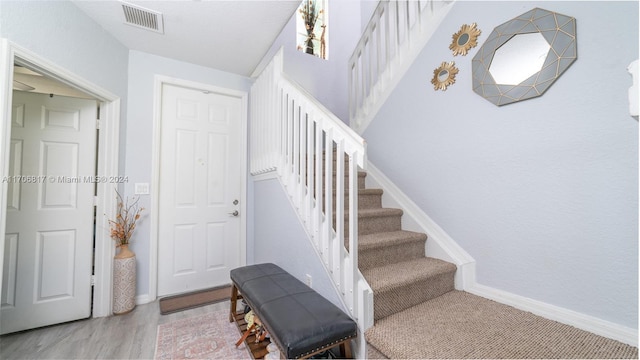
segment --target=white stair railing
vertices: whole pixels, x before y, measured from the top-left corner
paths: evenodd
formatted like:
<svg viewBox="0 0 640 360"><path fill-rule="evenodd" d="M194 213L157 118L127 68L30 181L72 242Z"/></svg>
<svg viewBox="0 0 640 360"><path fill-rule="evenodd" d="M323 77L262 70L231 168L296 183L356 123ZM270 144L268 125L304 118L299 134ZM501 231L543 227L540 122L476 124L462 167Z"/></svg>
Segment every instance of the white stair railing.
<svg viewBox="0 0 640 360"><path fill-rule="evenodd" d="M255 175L276 170L310 238L344 303L362 332L373 325L373 292L358 269L358 215L358 170L366 167L366 144L363 139L282 72L282 51L280 51L257 79L251 89L251 159L250 170ZM345 238L348 244L345 248Z"/></svg>
<svg viewBox="0 0 640 360"><path fill-rule="evenodd" d="M348 63L349 89L349 106L350 126L359 133L363 132L430 38L451 8L455 0L444 1L434 0L381 0L370 20Z"/></svg>

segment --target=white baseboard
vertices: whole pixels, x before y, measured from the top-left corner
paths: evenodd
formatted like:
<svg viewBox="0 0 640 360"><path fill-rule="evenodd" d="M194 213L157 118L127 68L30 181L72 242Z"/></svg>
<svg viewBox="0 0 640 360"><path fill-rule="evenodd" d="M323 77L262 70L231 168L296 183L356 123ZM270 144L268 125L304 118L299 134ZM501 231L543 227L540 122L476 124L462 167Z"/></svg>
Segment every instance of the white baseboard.
<svg viewBox="0 0 640 360"><path fill-rule="evenodd" d="M530 312L539 316L578 328L601 336L619 341L637 347L639 334L637 329L630 328L571 310L528 298L479 284L475 283L474 285L464 291L504 304L509 305L521 310Z"/></svg>
<svg viewBox="0 0 640 360"><path fill-rule="evenodd" d="M135 303L136 301L136 305L141 305L150 303L156 300L153 298L148 294L143 294L141 295L136 296Z"/></svg>

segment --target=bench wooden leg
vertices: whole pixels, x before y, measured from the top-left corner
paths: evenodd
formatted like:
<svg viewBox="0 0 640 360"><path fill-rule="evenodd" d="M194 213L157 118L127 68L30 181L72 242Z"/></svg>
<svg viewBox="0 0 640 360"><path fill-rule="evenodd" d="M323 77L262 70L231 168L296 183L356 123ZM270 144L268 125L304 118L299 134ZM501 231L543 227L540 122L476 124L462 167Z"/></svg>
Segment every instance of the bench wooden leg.
<svg viewBox="0 0 640 360"><path fill-rule="evenodd" d="M351 348L351 340L348 340L340 344L340 349L345 359L351 359L353 358Z"/></svg>
<svg viewBox="0 0 640 360"><path fill-rule="evenodd" d="M238 290L234 283L233 285L232 283L231 296L230 309L229 318L229 322L234 322L236 313L238 294Z"/></svg>

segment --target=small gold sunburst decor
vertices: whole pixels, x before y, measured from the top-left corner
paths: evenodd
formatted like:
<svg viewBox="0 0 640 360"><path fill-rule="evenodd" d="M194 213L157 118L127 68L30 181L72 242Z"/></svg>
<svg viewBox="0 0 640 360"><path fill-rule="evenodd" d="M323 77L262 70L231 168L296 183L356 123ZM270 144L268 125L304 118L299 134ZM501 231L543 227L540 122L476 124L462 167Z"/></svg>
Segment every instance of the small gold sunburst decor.
<svg viewBox="0 0 640 360"><path fill-rule="evenodd" d="M481 32L477 27L476 23L472 23L471 25L464 24L457 33L453 34L452 38L452 42L448 48L453 51L453 56L462 55L466 55L469 50L477 45L477 39Z"/></svg>
<svg viewBox="0 0 640 360"><path fill-rule="evenodd" d="M447 87L455 83L455 77L459 70L459 69L455 67L455 62L443 62L439 67L434 70L434 75L431 81L436 91L439 90L446 91Z"/></svg>

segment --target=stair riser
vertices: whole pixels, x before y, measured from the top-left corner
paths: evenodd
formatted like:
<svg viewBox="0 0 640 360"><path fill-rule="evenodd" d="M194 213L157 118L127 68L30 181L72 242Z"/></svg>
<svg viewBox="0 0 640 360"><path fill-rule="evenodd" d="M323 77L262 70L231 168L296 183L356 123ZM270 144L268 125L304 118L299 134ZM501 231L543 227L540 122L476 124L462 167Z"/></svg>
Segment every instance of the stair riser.
<svg viewBox="0 0 640 360"><path fill-rule="evenodd" d="M454 272L441 274L425 279L420 279L399 289L395 289L383 292L374 292L374 319L378 320L402 311L426 301L433 299L450 291L454 290ZM413 327L420 328L421 324L406 324Z"/></svg>
<svg viewBox="0 0 640 360"><path fill-rule="evenodd" d="M346 171L348 171L350 167L349 158L349 157L345 155L343 166L344 165L345 172ZM334 170L335 171L337 167L337 158L335 152L332 159L332 166ZM323 171L324 171L326 164L326 158L327 157L323 156L321 162ZM304 162L300 164L304 169L308 165ZM314 161L311 165L315 168L316 165ZM357 168L361 170L360 166ZM315 156L314 159L315 161Z"/></svg>
<svg viewBox="0 0 640 360"><path fill-rule="evenodd" d="M396 231L401 230L401 216L381 216L383 217L361 218L358 219L358 235L366 235L375 233L388 232ZM345 219L345 236L347 236L349 231L348 219Z"/></svg>
<svg viewBox="0 0 640 360"><path fill-rule="evenodd" d="M357 185L358 189L364 189L365 187L365 176L359 175L357 181ZM348 177L345 177L345 190L347 190L348 189L349 181ZM336 185L337 183L334 175L334 177L332 182L332 186L334 190L336 189ZM324 175L322 181L323 191L326 187L325 186L326 183Z"/></svg>
<svg viewBox="0 0 640 360"><path fill-rule="evenodd" d="M360 194L358 197L358 209L367 209L382 208L381 194ZM345 194L345 209L348 209L349 203L348 194ZM333 199L334 209L335 211L336 198L334 193ZM323 208L324 210L324 205Z"/></svg>
<svg viewBox="0 0 640 360"><path fill-rule="evenodd" d="M401 230L401 215L392 215L390 216L364 217L358 219L358 235L364 235L386 232L389 232ZM349 222L348 217L345 217L345 221L344 225L345 229L345 237L347 237L349 232ZM336 226L335 218L333 222L334 230Z"/></svg>
<svg viewBox="0 0 640 360"><path fill-rule="evenodd" d="M387 246L383 248L368 249L359 251L359 267L361 270L365 270L376 267L425 257L425 241L423 240L407 243L403 243L396 245Z"/></svg>
<svg viewBox="0 0 640 360"><path fill-rule="evenodd" d="M361 190L365 189L365 176L359 175L357 181L357 190ZM326 184L324 176L323 177L321 186L324 193L326 193ZM349 179L345 178L344 188L346 193L348 190L349 183ZM335 177L334 177L332 184L333 192L334 190L335 192L337 183L336 182ZM315 193L315 188L314 186L311 190ZM306 184L308 185L308 181ZM311 184L313 185L315 186L315 184Z"/></svg>
<svg viewBox="0 0 640 360"><path fill-rule="evenodd" d="M358 196L358 208L361 209L369 209L380 208L382 207L382 203L381 196L380 194L362 194Z"/></svg>

